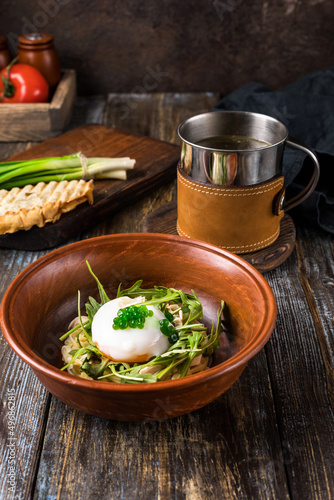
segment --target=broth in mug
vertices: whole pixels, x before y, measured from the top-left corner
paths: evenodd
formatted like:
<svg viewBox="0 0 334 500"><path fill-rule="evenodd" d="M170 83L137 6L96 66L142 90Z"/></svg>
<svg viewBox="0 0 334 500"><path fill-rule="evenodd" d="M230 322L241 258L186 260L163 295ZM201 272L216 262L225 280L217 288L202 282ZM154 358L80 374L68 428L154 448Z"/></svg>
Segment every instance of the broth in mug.
<svg viewBox="0 0 334 500"><path fill-rule="evenodd" d="M235 151L246 150L252 150L261 149L270 146L270 143L251 138L246 136L232 135L221 135L219 136L210 137L196 141L196 145L216 150L231 150Z"/></svg>

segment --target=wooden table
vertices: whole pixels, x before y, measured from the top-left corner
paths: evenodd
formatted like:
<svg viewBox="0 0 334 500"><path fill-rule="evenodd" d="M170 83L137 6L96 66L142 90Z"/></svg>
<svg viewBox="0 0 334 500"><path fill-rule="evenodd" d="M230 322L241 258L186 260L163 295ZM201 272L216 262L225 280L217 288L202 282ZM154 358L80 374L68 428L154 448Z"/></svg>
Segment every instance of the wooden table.
<svg viewBox="0 0 334 500"><path fill-rule="evenodd" d="M334 302L333 239L327 234L304 225L297 226L296 247L289 259L278 268L264 274L277 297L278 309L277 324L269 343L248 365L241 377L231 389L217 400L199 411L168 421L133 423L108 421L86 415L70 408L49 394L39 383L30 369L11 350L1 337L1 455L0 498L98 499L269 499L334 499ZM177 143L176 125L187 117L210 109L220 96L208 94L112 95L77 101L71 127L84 123L102 123ZM79 234L77 239L111 233L142 231L146 215L166 201L175 200L176 185L172 182L97 224L91 231ZM0 291L1 297L14 277L26 266L44 253L1 249L0 254ZM0 143L0 158L32 146L24 143ZM16 492L11 491L11 478Z"/></svg>

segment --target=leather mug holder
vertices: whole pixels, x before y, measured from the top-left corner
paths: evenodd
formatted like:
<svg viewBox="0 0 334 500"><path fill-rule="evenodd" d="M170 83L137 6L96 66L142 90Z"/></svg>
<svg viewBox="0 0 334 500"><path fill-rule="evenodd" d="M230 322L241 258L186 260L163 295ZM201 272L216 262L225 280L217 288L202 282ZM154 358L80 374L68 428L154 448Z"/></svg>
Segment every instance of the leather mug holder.
<svg viewBox="0 0 334 500"><path fill-rule="evenodd" d="M283 206L285 192L283 176L279 176L260 184L245 187L233 186L211 186L195 181L181 170L178 165L177 181L178 195L178 213L177 230L180 236L198 239L213 244L237 254L247 253L259 250L272 244L279 237L280 221L284 214Z"/></svg>

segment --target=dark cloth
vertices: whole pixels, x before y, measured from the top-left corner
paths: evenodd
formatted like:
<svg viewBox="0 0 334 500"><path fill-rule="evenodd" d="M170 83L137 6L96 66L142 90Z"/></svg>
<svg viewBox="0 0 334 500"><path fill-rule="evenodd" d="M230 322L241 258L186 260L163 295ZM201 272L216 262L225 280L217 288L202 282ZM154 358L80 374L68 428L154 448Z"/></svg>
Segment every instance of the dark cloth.
<svg viewBox="0 0 334 500"><path fill-rule="evenodd" d="M287 127L291 136L301 140L314 149L318 157L320 165L320 179L313 194L300 205L291 211L292 215L305 225L311 224L319 226L325 230L334 233L334 66L305 76L279 91L274 91L259 83L249 83L227 96L215 106L214 110L241 110L262 113L272 116L284 123ZM310 179L313 167L311 160L302 153L287 147L284 154L283 171L287 188L287 198L290 198L305 187Z"/></svg>

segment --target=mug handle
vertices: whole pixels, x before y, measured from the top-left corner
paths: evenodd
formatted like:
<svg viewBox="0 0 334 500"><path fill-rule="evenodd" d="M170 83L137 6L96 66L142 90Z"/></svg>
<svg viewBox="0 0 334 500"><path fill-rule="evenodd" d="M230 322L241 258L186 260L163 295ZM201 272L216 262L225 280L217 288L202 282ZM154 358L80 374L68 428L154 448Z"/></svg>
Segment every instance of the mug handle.
<svg viewBox="0 0 334 500"><path fill-rule="evenodd" d="M286 145L296 149L300 150L308 155L312 159L314 166L312 177L307 185L300 193L289 200L285 203L284 211L287 211L303 202L303 201L307 199L314 190L319 179L320 173L320 167L319 162L314 152L306 145L301 141L296 139L289 136L286 141Z"/></svg>

